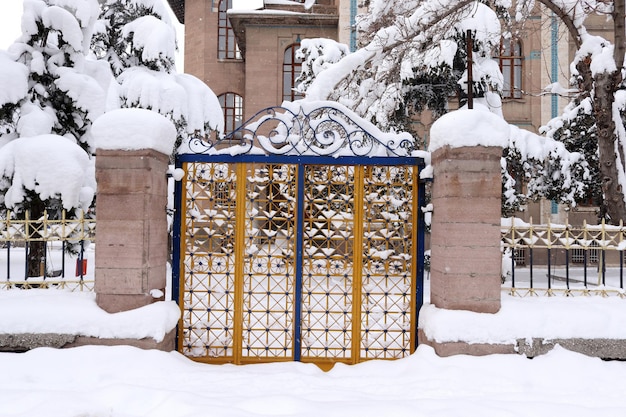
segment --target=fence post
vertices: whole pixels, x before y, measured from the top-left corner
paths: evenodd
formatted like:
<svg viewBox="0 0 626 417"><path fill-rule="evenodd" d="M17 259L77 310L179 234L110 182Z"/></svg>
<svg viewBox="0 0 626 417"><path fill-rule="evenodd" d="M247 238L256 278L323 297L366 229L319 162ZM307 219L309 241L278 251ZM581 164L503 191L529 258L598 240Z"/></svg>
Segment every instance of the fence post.
<svg viewBox="0 0 626 417"><path fill-rule="evenodd" d="M168 239L166 209L167 203L167 186L166 173L169 161L169 157L176 135L175 127L169 121L155 112L139 109L123 109L106 113L95 121L92 131L97 144L96 159L96 176L98 187L96 204L97 222L95 281L96 301L101 308L109 312L117 312L137 308L161 299L152 295L165 293L166 280L167 244ZM162 293L152 291L159 289Z"/></svg>

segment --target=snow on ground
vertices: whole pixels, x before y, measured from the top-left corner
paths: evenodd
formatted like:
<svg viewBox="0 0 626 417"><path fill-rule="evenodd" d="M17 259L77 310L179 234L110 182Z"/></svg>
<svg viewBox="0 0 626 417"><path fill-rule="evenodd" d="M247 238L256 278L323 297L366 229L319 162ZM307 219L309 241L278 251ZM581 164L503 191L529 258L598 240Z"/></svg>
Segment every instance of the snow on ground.
<svg viewBox="0 0 626 417"><path fill-rule="evenodd" d="M285 363L240 366L228 365L208 365L195 363L174 352L144 351L129 347L103 347L90 346L63 350L41 348L22 354L0 353L0 407L2 416L39 417L95 416L120 417L142 416L159 417L189 417L208 416L231 417L277 416L344 417L463 416L467 417L540 416L596 417L623 416L626 410L626 363L601 361L557 348L548 354L531 360L515 355L497 355L486 357L437 357L431 348L422 345L411 357L395 361L373 361L354 366L338 365L326 374L313 364Z"/></svg>
<svg viewBox="0 0 626 417"><path fill-rule="evenodd" d="M412 356L398 361L372 361L353 366L337 365L326 374L312 364L284 363L239 366L198 364L175 352L146 351L124 346L112 347L89 346L62 350L41 348L25 353L0 353L0 415L4 417L106 416L110 417L273 416L410 417L465 416L623 416L626 412L626 362L607 362L557 348L548 354L531 360L517 355L437 357L430 347L420 346ZM502 312L494 315L463 312L444 312L427 304L422 311L422 325L447 338L456 333L464 339L478 339L487 332L489 340L506 340L538 331L545 336L564 337L584 334L592 329L597 337L625 337L621 324L626 316L626 301L618 297L610 298L594 297L514 298L504 295ZM101 311L93 300L93 295L54 290L29 290L0 292L0 332L60 330L82 334L124 337L150 335L149 329L172 327L173 302L162 302L130 312L111 314Z"/></svg>

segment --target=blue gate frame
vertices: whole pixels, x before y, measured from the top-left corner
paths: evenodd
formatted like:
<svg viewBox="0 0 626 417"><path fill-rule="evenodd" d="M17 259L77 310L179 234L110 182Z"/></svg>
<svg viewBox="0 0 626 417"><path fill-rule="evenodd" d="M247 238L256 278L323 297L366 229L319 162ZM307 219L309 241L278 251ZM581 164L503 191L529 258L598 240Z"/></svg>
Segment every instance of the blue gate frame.
<svg viewBox="0 0 626 417"><path fill-rule="evenodd" d="M423 302L424 248L424 182L418 179L425 162L411 151L414 145L411 136L385 134L336 103L309 105L297 102L261 111L229 136L213 143L198 138L189 142L187 152L178 155L175 167L185 169L185 178L175 184L174 240L172 298L179 303L183 316L179 325L177 345L181 352L200 361L246 363L288 360L316 362L322 367L337 362L354 363L371 358L396 358L410 354L417 345L417 314ZM409 217L405 211L394 209L411 205ZM279 271L280 279L273 280L271 271ZM388 336L394 332L398 341Z"/></svg>

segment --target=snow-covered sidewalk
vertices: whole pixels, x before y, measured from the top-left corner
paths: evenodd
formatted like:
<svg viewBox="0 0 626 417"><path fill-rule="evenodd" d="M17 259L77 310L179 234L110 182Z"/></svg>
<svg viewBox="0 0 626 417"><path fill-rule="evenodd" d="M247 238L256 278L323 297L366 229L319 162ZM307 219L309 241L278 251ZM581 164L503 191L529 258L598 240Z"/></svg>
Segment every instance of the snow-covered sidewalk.
<svg viewBox="0 0 626 417"><path fill-rule="evenodd" d="M71 416L112 417L197 417L201 416L242 417L266 416L357 417L435 417L439 416L490 417L516 416L621 417L626 414L626 362L606 362L557 348L548 354L531 360L517 355L496 355L485 357L460 356L440 358L428 346L422 346L410 357L395 361L373 361L354 366L338 365L327 374L310 364L284 363L239 366L229 365L210 365L195 363L175 352L145 351L125 346L111 347L89 346L62 350L41 348L22 354L0 353L0 414L4 417L67 417Z"/></svg>
<svg viewBox="0 0 626 417"><path fill-rule="evenodd" d="M520 355L462 356L439 358L429 346L421 345L411 357L395 361L372 361L352 366L339 364L326 374L314 365L294 362L243 366L199 364L176 352L149 351L125 346L110 347L90 346L68 349L39 348L25 353L0 353L0 416L5 417L96 417L299 416L382 417L501 416L626 416L626 363L587 357L558 347L547 354L530 360ZM421 315L421 325L434 339L502 342L528 337L590 337L625 338L626 300L618 298L585 297L517 298L504 296L501 313L491 314L445 311L426 304ZM129 312L109 314L97 308L93 295L50 290L0 291L0 333L23 332L59 332L107 337L158 337L175 324L178 309L173 302L161 302Z"/></svg>

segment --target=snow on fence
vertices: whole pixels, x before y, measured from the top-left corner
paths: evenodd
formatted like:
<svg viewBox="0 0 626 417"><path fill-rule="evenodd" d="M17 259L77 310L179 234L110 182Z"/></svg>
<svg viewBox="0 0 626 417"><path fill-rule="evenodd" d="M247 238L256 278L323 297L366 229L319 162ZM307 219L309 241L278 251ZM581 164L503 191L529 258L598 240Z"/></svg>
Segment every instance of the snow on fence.
<svg viewBox="0 0 626 417"><path fill-rule="evenodd" d="M626 247L626 230L622 221L616 226L606 224L590 225L585 223L581 226L562 224L532 225L532 217L529 224L516 218L502 219L501 228L503 252L503 287L513 295L521 296L532 295L553 295L560 293L567 295L599 295L603 296L616 295L626 299L624 288L624 251Z"/></svg>
<svg viewBox="0 0 626 417"><path fill-rule="evenodd" d="M60 288L75 291L94 291L93 270L94 249L96 220L82 211L71 217L64 211L51 213L45 212L41 218L31 219L29 211L20 219L13 213L8 211L0 215L0 289ZM37 274L32 273L34 264L37 271Z"/></svg>

